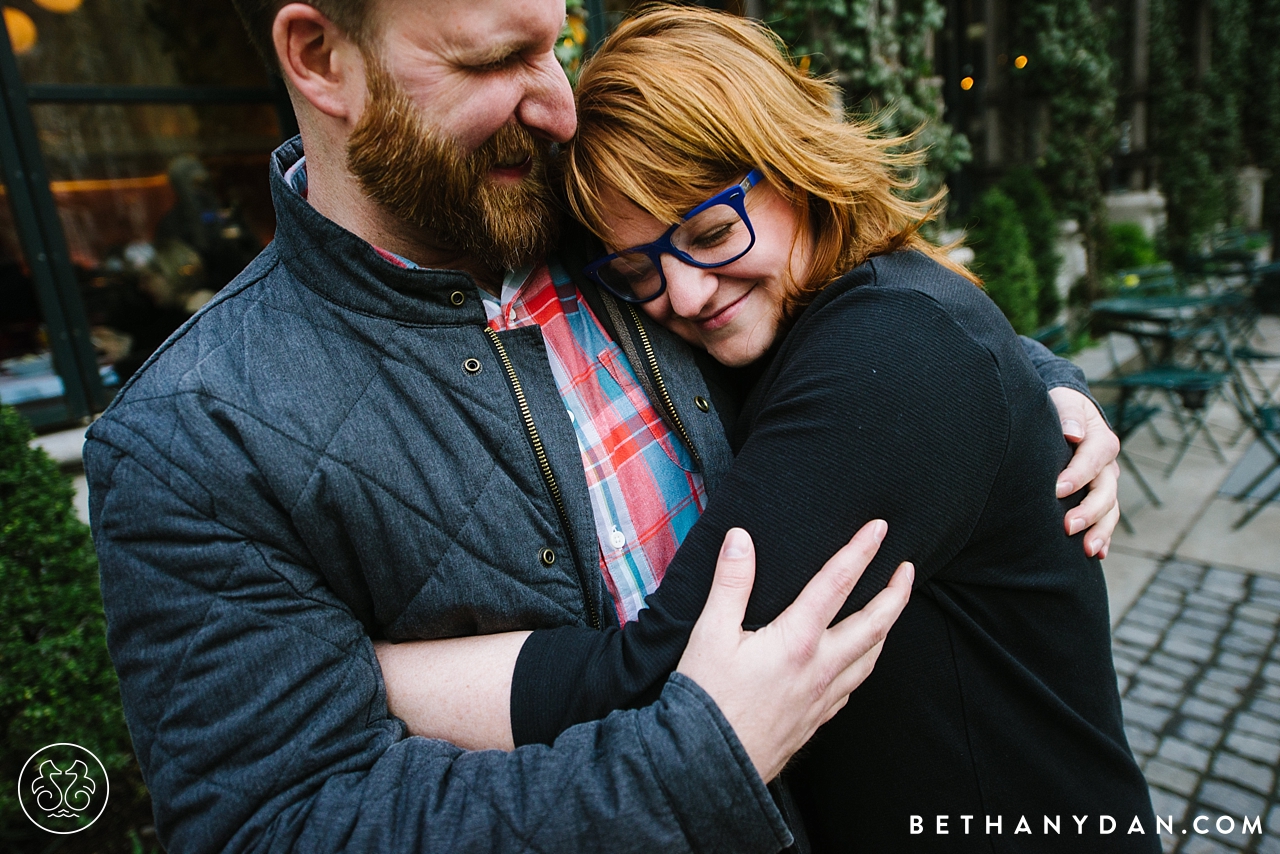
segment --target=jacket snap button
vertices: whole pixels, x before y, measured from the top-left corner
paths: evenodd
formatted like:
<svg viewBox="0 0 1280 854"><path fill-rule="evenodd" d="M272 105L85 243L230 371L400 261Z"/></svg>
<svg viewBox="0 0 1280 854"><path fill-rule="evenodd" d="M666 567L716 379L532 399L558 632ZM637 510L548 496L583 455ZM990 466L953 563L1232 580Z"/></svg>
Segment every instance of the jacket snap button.
<svg viewBox="0 0 1280 854"><path fill-rule="evenodd" d="M453 306L461 306L465 301L466 295L461 291L455 291L450 294L449 300Z"/></svg>
<svg viewBox="0 0 1280 854"><path fill-rule="evenodd" d="M694 399L695 404L699 410L705 413L710 411L710 405L707 399L702 396L696 396Z"/></svg>
<svg viewBox="0 0 1280 854"><path fill-rule="evenodd" d="M540 553L540 559L543 565L548 567L554 564L556 557L555 552L550 548L543 548Z"/></svg>
<svg viewBox="0 0 1280 854"><path fill-rule="evenodd" d="M482 368L482 366L479 360L474 358L468 358L463 362L462 366L465 372L469 374L476 374L480 372Z"/></svg>

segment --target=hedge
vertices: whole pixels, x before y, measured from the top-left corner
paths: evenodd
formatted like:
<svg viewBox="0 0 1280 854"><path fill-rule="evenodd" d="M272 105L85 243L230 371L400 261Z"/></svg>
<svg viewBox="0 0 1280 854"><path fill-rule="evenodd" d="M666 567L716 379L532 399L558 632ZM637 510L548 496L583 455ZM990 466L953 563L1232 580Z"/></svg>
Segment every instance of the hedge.
<svg viewBox="0 0 1280 854"><path fill-rule="evenodd" d="M121 706L117 679L108 655L96 560L88 528L74 515L71 482L42 450L30 448L31 432L24 419L11 407L0 406L0 726L5 740L0 752L0 778L14 785L27 758L47 744L70 741L88 748L104 762L112 785L105 813L90 828L70 836L55 836L33 826L13 797L0 798L0 839L9 851L128 852L145 850L151 822L151 808L132 749Z"/></svg>

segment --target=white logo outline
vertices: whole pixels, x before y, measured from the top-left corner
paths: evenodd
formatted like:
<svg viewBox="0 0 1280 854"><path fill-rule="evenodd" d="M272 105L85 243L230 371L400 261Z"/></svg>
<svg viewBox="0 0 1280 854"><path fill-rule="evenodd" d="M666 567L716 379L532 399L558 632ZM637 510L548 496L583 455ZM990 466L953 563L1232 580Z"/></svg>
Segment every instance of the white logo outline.
<svg viewBox="0 0 1280 854"><path fill-rule="evenodd" d="M109 776L102 762L93 752L78 744L69 742L61 742L47 745L34 753L24 764L18 779L18 796L19 804L27 818L36 826L47 832L59 835L70 835L87 829L101 817L109 800L110 785ZM91 756L101 771L105 792L97 815L84 826L71 830L56 830L46 827L28 812L22 781L28 767L42 753L56 747L70 747L75 748ZM31 781L31 789L38 807L52 818L73 818L90 808L97 787L90 774L88 765L81 759L74 760L64 772L52 759L45 759L36 769L41 773ZM72 780L64 786L51 778L70 775ZM58 799L51 807L45 807L55 793ZM81 802L85 805L79 809L67 809ZM53 770L46 772L46 765Z"/></svg>

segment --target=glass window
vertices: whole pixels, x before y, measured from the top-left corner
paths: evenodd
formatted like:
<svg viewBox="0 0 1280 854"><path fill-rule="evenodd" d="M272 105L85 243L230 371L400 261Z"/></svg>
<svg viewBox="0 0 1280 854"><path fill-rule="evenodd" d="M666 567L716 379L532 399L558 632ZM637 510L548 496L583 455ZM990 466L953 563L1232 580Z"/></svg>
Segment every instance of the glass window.
<svg viewBox="0 0 1280 854"><path fill-rule="evenodd" d="M246 266L274 235L274 216L267 179L269 154L280 141L276 113L271 105L36 104L31 109L50 179L50 187L64 230L90 325L93 342L103 364L113 366L120 381L128 377L166 337Z"/></svg>
<svg viewBox="0 0 1280 854"><path fill-rule="evenodd" d="M27 84L268 87L265 67L248 40L229 0L88 0L7 0L7 5L25 17L23 42L15 44L20 74Z"/></svg>
<svg viewBox="0 0 1280 854"><path fill-rule="evenodd" d="M0 182L0 402L20 406L29 414L61 406L64 388L49 348L49 334L16 229L6 187Z"/></svg>

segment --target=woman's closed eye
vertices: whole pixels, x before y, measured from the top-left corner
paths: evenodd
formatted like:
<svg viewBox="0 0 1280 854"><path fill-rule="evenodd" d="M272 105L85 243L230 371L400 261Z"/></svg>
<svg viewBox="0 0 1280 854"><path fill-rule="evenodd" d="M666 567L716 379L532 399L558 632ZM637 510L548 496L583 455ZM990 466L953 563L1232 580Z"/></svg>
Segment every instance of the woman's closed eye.
<svg viewBox="0 0 1280 854"><path fill-rule="evenodd" d="M735 223L726 223L705 231L695 236L690 243L691 249L702 249L715 247L723 243L731 237L735 227Z"/></svg>

